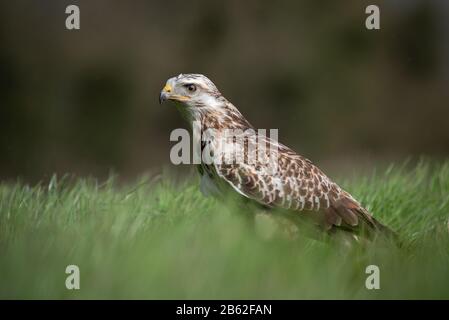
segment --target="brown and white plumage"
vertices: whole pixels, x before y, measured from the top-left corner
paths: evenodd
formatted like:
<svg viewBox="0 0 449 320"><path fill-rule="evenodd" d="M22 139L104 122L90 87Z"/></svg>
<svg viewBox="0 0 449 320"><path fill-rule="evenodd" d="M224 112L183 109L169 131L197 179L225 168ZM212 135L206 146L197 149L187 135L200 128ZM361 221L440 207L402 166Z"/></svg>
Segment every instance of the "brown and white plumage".
<svg viewBox="0 0 449 320"><path fill-rule="evenodd" d="M237 143L243 152L243 160L227 163L216 161L210 164L201 163L200 172L203 178L202 188L204 192L220 193L230 187L241 195L266 207L311 215L325 231L331 232L335 229L358 232L363 230L365 234L375 235L379 230L389 230L373 218L371 214L365 209L347 192L343 190L310 161L289 148L266 136L259 135L233 104L223 97L214 84L205 76L198 74L182 74L168 80L160 96L160 101L171 100L179 102L177 107L190 123L198 125L202 135L213 129L215 139L201 142L201 151L208 147L214 155L215 159L227 156L230 145L235 148ZM229 140L224 138L227 129L242 130L245 135ZM263 146L263 153L258 153L255 159L248 161L248 151L252 146L257 150Z"/></svg>

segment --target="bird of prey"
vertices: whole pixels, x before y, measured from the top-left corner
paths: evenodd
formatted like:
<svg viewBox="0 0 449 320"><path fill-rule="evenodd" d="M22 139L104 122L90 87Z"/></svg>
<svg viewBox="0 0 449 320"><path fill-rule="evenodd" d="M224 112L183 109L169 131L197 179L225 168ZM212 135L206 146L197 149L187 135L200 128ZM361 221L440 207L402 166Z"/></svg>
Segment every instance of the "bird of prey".
<svg viewBox="0 0 449 320"><path fill-rule="evenodd" d="M279 209L291 216L309 216L324 234L345 233L354 238L371 239L377 235L391 233L390 229L379 222L348 193L329 178L316 166L310 161L286 146L266 136L261 136L232 103L223 96L211 80L200 74L182 74L168 79L159 96L160 103L168 100L175 101L178 109L193 128L201 131L201 152L209 147L209 152L215 159L226 156L229 144L239 144L244 154L243 158L233 162L219 161L202 161L198 166L201 177L201 188L203 192L220 193L229 190L267 209ZM256 143L256 149L263 145L264 154L269 160L264 162L258 151L255 160L249 162L247 157L249 146ZM252 132L243 139L221 139L227 130L238 132ZM212 129L214 135L212 139L204 139L203 135ZM269 157L275 153L274 161Z"/></svg>

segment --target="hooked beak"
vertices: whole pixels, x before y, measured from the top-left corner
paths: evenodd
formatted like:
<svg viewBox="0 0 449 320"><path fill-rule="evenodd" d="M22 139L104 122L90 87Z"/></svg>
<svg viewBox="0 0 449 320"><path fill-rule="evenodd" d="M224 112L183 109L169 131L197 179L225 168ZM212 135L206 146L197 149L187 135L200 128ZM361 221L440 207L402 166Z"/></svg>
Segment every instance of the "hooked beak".
<svg viewBox="0 0 449 320"><path fill-rule="evenodd" d="M173 90L171 86L167 84L166 84L160 93L159 98L159 103L161 104L167 100L171 100L183 102L190 100L191 99L187 96L173 94Z"/></svg>
<svg viewBox="0 0 449 320"><path fill-rule="evenodd" d="M172 90L171 86L167 84L164 87L160 93L159 98L159 103L161 104L167 100L168 98L169 100L169 94L170 94Z"/></svg>

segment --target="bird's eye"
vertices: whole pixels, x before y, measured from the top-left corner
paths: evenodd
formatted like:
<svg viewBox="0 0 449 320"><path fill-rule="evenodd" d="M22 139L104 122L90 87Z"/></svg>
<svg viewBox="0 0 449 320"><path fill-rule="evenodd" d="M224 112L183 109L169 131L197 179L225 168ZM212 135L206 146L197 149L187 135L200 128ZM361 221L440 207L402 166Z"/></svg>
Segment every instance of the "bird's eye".
<svg viewBox="0 0 449 320"><path fill-rule="evenodd" d="M193 84L187 84L186 87L189 92L195 92L196 90L196 86Z"/></svg>

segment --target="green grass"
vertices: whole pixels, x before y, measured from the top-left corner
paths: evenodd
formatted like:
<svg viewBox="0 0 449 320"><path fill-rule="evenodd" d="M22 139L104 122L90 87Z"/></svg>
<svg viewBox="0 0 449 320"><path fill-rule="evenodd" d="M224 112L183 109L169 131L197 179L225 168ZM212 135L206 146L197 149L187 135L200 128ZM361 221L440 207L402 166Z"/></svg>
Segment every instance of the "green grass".
<svg viewBox="0 0 449 320"><path fill-rule="evenodd" d="M210 198L204 198L199 191L196 178L176 182L165 174L143 178L134 184L118 185L113 178L102 184L93 179L53 178L48 185L28 186L22 183L0 185L0 298L69 298L205 299L228 298L246 299L357 298L365 299L396 298L449 298L449 162L441 164L422 163L412 168L392 167L385 172L368 177L339 182L383 222L397 231L406 244L402 249L379 244L348 248L304 238L293 241L277 236L267 239L259 232L254 232L244 220L241 213L231 203L227 206ZM69 291L65 287L65 267L70 264L78 265L81 273L81 289ZM380 290L366 290L365 285L365 267L373 263L380 268Z"/></svg>

